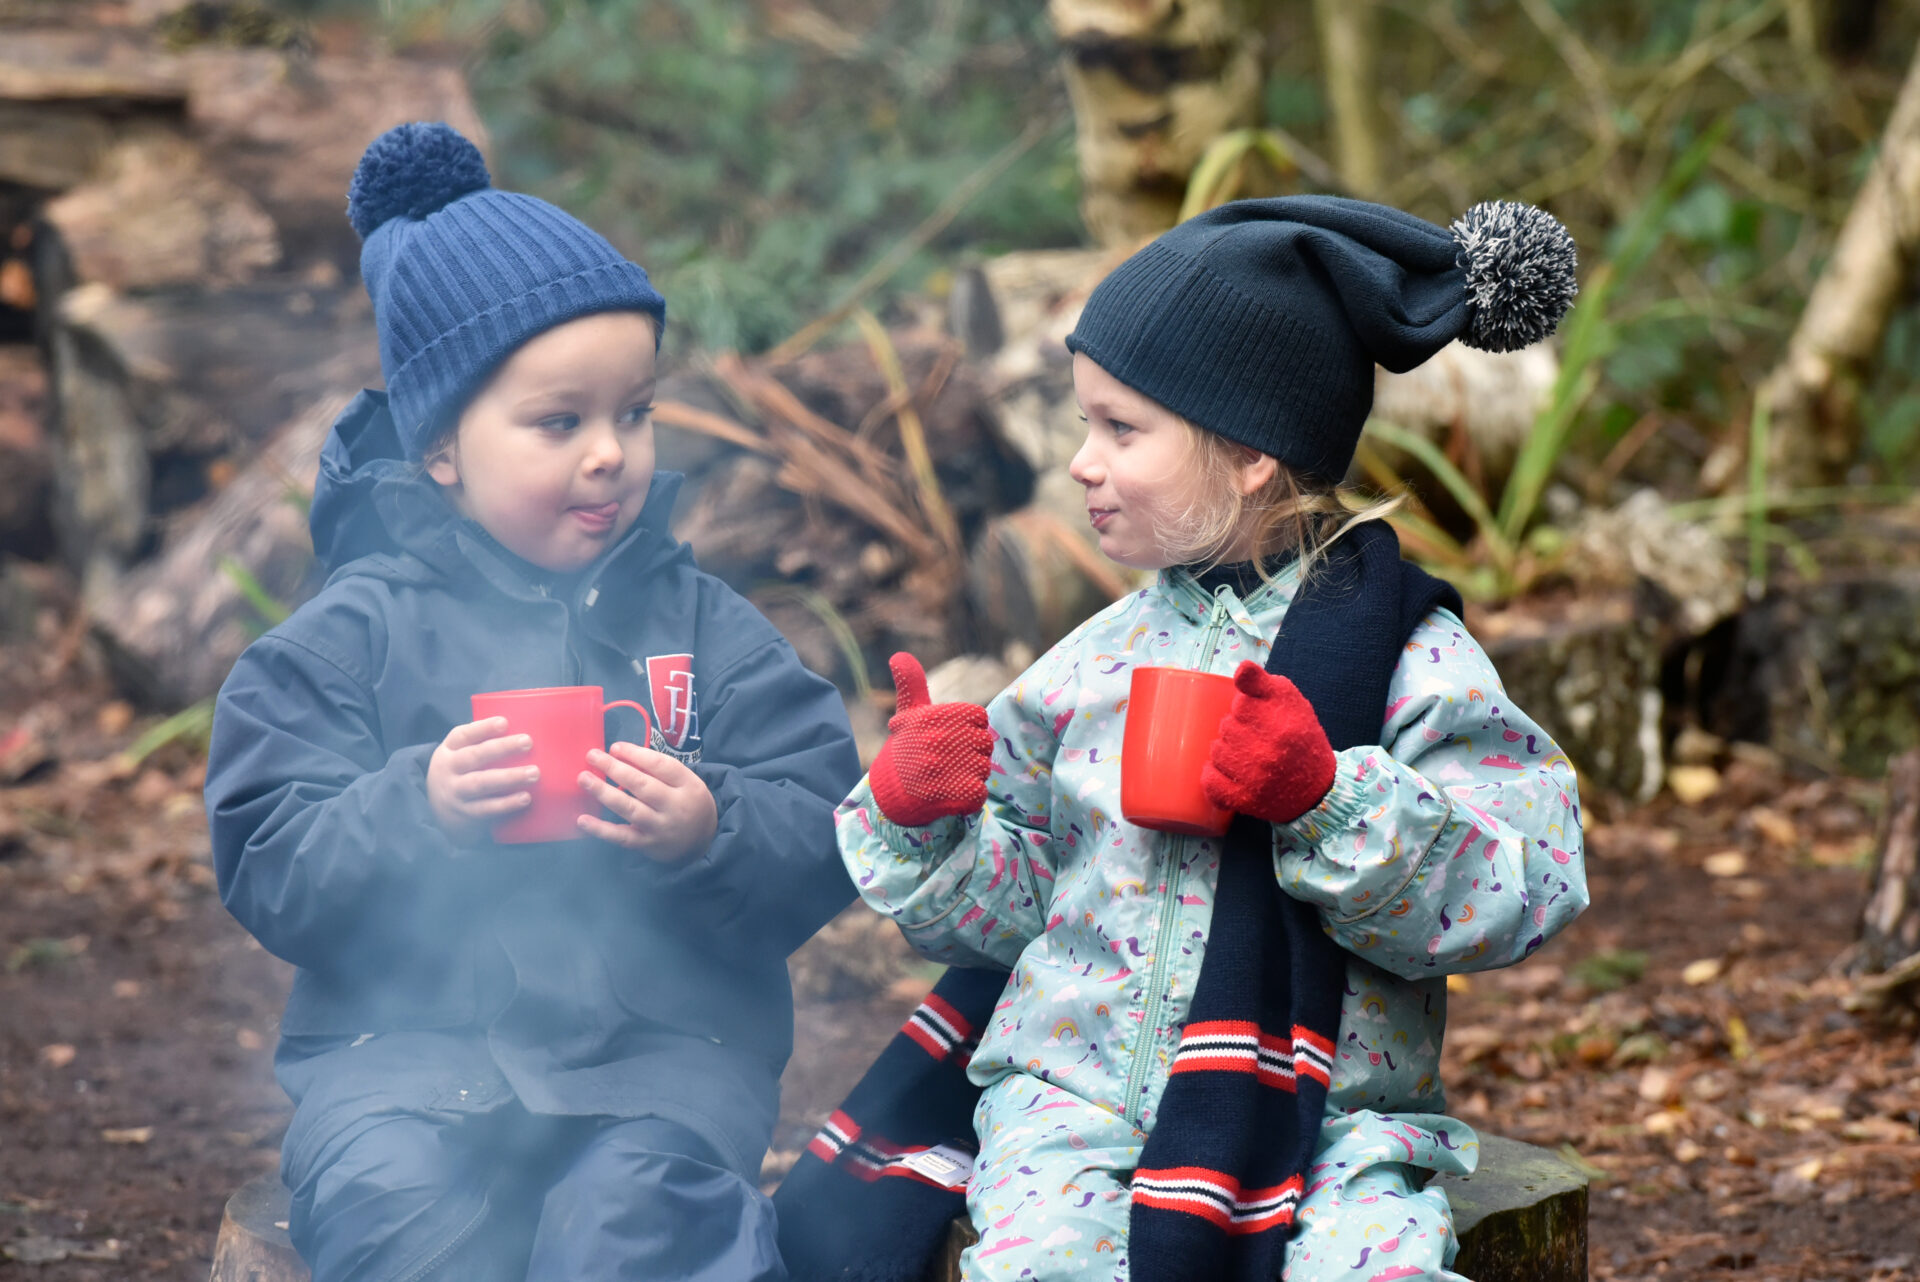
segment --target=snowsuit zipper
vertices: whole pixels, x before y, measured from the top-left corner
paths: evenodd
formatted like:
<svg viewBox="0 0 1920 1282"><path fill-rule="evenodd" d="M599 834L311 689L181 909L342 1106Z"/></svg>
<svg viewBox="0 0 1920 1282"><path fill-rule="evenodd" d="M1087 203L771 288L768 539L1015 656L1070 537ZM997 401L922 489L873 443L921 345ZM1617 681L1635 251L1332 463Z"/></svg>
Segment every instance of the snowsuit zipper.
<svg viewBox="0 0 1920 1282"><path fill-rule="evenodd" d="M1123 1118L1137 1127L1141 1119L1142 1094L1158 1039L1158 1025L1162 1004L1162 993L1174 931L1177 926L1189 839L1183 836L1172 839L1168 849L1169 866L1165 878L1165 893L1159 906L1152 961L1148 973L1140 1036L1130 1065L1122 1107ZM1230 589L1223 586L1215 593L1199 650L1197 668L1208 671L1217 641L1230 616L1224 600Z"/></svg>

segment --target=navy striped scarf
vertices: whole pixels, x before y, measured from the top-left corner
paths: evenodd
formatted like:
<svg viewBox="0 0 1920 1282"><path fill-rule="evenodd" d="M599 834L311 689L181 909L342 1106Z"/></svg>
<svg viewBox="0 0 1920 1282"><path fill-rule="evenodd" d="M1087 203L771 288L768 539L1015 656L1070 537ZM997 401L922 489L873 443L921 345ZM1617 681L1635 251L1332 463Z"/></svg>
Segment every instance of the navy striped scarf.
<svg viewBox="0 0 1920 1282"><path fill-rule="evenodd" d="M1348 958L1322 929L1315 909L1281 892L1273 872L1271 825L1240 816L1227 834L1205 959L1156 1120L1131 1183L1130 1276L1142 1282L1228 1278L1264 1282L1278 1276L1325 1108ZM801 1157L777 1194L781 1247L795 1282L912 1282L924 1276L951 1218L964 1212L963 1190L950 1167L956 1154L974 1150L970 1119L979 1090L964 1076L967 1058L1004 987L1004 972L949 970ZM1412 629L1437 605L1460 611L1455 590L1402 560L1391 528L1371 521L1345 534L1287 611L1266 667L1291 679L1311 703L1335 750L1378 742L1392 674Z"/></svg>

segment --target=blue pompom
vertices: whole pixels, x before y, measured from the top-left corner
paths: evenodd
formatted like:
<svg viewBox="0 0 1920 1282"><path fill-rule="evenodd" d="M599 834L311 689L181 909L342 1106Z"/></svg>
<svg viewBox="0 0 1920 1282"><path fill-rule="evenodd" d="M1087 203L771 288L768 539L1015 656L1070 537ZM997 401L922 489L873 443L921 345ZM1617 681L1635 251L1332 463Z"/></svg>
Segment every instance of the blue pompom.
<svg viewBox="0 0 1920 1282"><path fill-rule="evenodd" d="M363 239L388 219L401 215L419 219L466 194L490 186L490 178L483 157L472 143L448 125L438 122L413 122L394 127L373 141L359 161L348 192L348 219Z"/></svg>

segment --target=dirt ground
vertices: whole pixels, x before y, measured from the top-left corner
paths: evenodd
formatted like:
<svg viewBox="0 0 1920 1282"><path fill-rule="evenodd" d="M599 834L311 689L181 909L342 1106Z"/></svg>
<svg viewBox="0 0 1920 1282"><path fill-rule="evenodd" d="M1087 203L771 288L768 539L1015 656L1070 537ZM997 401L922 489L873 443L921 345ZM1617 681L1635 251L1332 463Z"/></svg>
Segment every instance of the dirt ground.
<svg viewBox="0 0 1920 1282"><path fill-rule="evenodd" d="M1446 1064L1453 1108L1477 1127L1564 1150L1593 1169L1590 1270L1595 1278L1920 1280L1920 1052L1911 1033L1875 1032L1840 1007L1849 983L1834 965L1852 939L1881 790L1873 781L1791 779L1770 762L1724 760L1719 793L1689 807L1666 797L1640 810L1588 799L1592 911L1525 966L1456 982ZM272 1169L287 1110L269 1072L286 971L227 918L212 887L193 753L173 746L129 771L115 755L153 722L112 701L103 676L55 632L0 657L0 779L25 776L0 787L0 1279L45 1282L139 1278L204 1279L224 1197L253 1174ZM799 957L799 1037L768 1177L775 1178L889 1035L928 980L883 932L850 915Z"/></svg>

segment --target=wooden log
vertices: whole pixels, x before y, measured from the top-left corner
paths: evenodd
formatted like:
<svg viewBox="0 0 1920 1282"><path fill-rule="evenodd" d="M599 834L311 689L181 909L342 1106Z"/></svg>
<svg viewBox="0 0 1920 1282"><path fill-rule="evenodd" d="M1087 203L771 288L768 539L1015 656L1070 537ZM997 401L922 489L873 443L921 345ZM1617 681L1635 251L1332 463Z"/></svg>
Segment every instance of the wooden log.
<svg viewBox="0 0 1920 1282"><path fill-rule="evenodd" d="M1643 608L1633 592L1622 592L1551 600L1521 600L1499 610L1473 611L1467 622L1499 672L1507 694L1548 732L1574 763L1583 787L1592 784L1627 797L1646 801L1658 791L1664 776L1662 729L1664 702L1662 687L1663 629L1660 620ZM1497 700L1499 690L1484 693Z"/></svg>
<svg viewBox="0 0 1920 1282"><path fill-rule="evenodd" d="M1868 778L1883 772L1890 757L1920 745L1920 656L1912 639L1920 633L1920 568L1909 566L1843 566L1821 546L1822 572L1818 581L1781 584L1747 608L1717 641L1721 649L1709 655L1714 671L1701 697L1704 728L1725 738L1763 743L1793 761Z"/></svg>
<svg viewBox="0 0 1920 1282"><path fill-rule="evenodd" d="M212 171L198 146L176 131L152 128L121 139L103 155L94 178L47 203L40 234L57 236L77 279L122 291L187 285L215 287L243 282L278 264L281 254L277 228L265 212L244 192Z"/></svg>
<svg viewBox="0 0 1920 1282"><path fill-rule="evenodd" d="M187 87L190 131L223 176L253 198L278 226L285 255L296 263L323 258L349 279L357 273L359 242L343 214L344 190L367 143L392 126L414 120L444 120L487 151L487 132L472 101L462 68L370 51L339 55L293 56L266 48L195 48L176 56Z"/></svg>
<svg viewBox="0 0 1920 1282"><path fill-rule="evenodd" d="M1587 1282L1587 1176L1555 1153L1494 1135L1481 1138L1480 1166L1471 1176L1441 1175L1433 1183L1447 1192L1460 1247L1454 1270L1476 1282ZM961 1253L979 1240L971 1224L963 1216L951 1222L945 1243L926 1282L959 1282Z"/></svg>
<svg viewBox="0 0 1920 1282"><path fill-rule="evenodd" d="M61 296L46 334L53 400L52 433L56 461L55 528L63 558L87 575L113 577L147 554L165 517L199 501L211 490L215 472L244 464L261 441L339 387L371 384L378 378L377 350L355 287L320 288L276 283L221 291L178 290L126 296L98 284L80 285Z"/></svg>
<svg viewBox="0 0 1920 1282"><path fill-rule="evenodd" d="M1588 1177L1554 1152L1502 1137L1483 1136L1478 1169L1471 1176L1441 1175L1433 1183L1448 1194L1460 1251L1453 1269L1476 1282L1587 1282Z"/></svg>
<svg viewBox="0 0 1920 1282"><path fill-rule="evenodd" d="M1870 884L1873 888L1862 914L1858 970L1885 976L1904 971L1902 964L1920 960L1920 747L1898 755L1889 762L1887 774L1888 799L1876 849ZM1861 986L1860 994L1877 1000L1876 1005L1888 1006L1903 989L1911 999L1918 974Z"/></svg>
<svg viewBox="0 0 1920 1282"><path fill-rule="evenodd" d="M50 507L52 456L43 421L47 388L44 369L33 349L21 346L0 346L0 548L19 555L44 556L51 546Z"/></svg>
<svg viewBox="0 0 1920 1282"><path fill-rule="evenodd" d="M226 1204L215 1247L210 1282L309 1282L311 1273L292 1246L287 1230L291 1197L275 1174L255 1178L235 1192Z"/></svg>
<svg viewBox="0 0 1920 1282"><path fill-rule="evenodd" d="M63 191L87 180L110 145L115 130L106 118L84 107L67 104L25 104L0 101L0 181L42 191Z"/></svg>
<svg viewBox="0 0 1920 1282"><path fill-rule="evenodd" d="M155 107L177 109L185 106L188 86L177 59L150 48L128 32L105 29L29 28L9 30L5 41L0 43L0 100L28 103L83 103L95 108Z"/></svg>
<svg viewBox="0 0 1920 1282"><path fill-rule="evenodd" d="M1126 570L1105 559L1087 532L1083 491L1061 468L1042 476L1033 504L989 519L968 555L967 592L978 630L977 643L995 653L1016 642L1036 654L1044 652L1074 627L1130 590L1136 583Z"/></svg>
<svg viewBox="0 0 1920 1282"><path fill-rule="evenodd" d="M206 506L203 513L154 557L123 576L88 583L86 603L119 685L149 705L180 706L213 694L246 644L277 619L264 617L249 593L255 585L278 603L291 606L305 595L313 561L303 497L311 496L320 448L347 395L326 399L298 419Z"/></svg>
<svg viewBox="0 0 1920 1282"><path fill-rule="evenodd" d="M46 336L56 428L52 436L55 465L51 515L54 534L64 559L87 580L110 578L137 556L147 536L151 471L141 414L136 406L136 392L110 346L82 325L61 325Z"/></svg>
<svg viewBox="0 0 1920 1282"><path fill-rule="evenodd" d="M1104 245L1128 244L1154 235L1175 223L1189 175L1208 144L1222 133L1255 123L1259 113L1262 38L1238 0L1049 0L1049 17L1064 51L1062 65L1075 116L1084 221L1095 240Z"/></svg>

